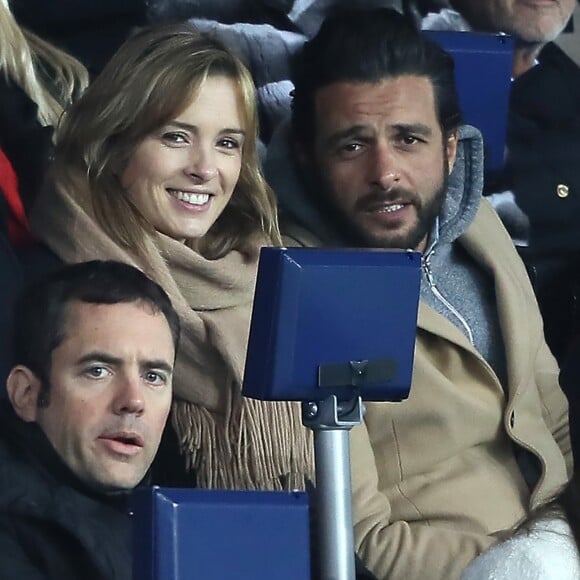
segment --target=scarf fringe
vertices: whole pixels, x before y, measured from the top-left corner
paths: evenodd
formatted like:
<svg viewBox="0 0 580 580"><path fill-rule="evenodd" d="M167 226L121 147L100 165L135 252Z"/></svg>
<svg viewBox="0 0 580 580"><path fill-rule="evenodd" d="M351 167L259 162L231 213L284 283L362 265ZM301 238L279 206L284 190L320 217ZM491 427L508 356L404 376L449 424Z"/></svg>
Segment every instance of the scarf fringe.
<svg viewBox="0 0 580 580"><path fill-rule="evenodd" d="M254 401L241 396L241 386L257 264L238 251L232 251L218 260L208 260L184 244L161 234L145 238L146 252L142 257L120 245L108 235L95 218L86 181L82 176L77 176L57 190L47 188L39 197L32 217L35 235L67 262L78 262L90 259L112 259L137 265L166 290L182 321L182 338L177 358L174 382L175 401L173 405L172 420L189 470L194 470L198 485L209 488L252 489L303 489L307 480L314 477L312 433L302 425L299 404Z"/></svg>
<svg viewBox="0 0 580 580"><path fill-rule="evenodd" d="M300 404L284 402L266 402L243 398L238 394L230 416L214 414L203 407L181 400L174 401L172 411L172 422L180 442L181 451L185 456L187 471L193 471L199 487L213 489L282 490L304 490L307 482L314 480L313 436L311 431L302 425Z"/></svg>

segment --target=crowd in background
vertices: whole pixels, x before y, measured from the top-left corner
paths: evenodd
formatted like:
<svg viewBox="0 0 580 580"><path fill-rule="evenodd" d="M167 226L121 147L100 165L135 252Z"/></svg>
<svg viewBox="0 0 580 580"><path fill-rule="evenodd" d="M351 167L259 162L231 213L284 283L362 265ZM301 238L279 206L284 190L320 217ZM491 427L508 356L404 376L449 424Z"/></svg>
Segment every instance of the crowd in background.
<svg viewBox="0 0 580 580"><path fill-rule="evenodd" d="M302 426L297 405L243 400L240 390L257 252L261 244L281 245L277 204L285 243L316 245L357 242L373 245L340 217L340 207L320 212L327 200L306 203L292 188L300 182L293 171L279 173L280 160L291 167L292 150L284 142L290 129L296 136L301 93L323 89L293 83L301 64L296 59L338 7L349 8L349 0L323 1L166 0L99 2L0 0L0 273L0 327L10 328L14 298L29 279L61 265L94 259L117 260L137 266L165 289L182 321L182 337L176 363L170 418L152 474L159 483L254 489L305 489L314 476L310 435ZM547 342L561 369L560 380L573 409L579 402L577 384L580 372L580 256L580 67L568 49L551 42L563 34L573 38L575 0L560 0L565 18L547 31L527 30L527 20L508 29L494 6L478 12L468 0L442 1L360 0L358 9L394 8L406 26L442 30L509 32L516 38L504 169L480 182L474 169L481 161L479 132L452 122L445 155L452 190L463 188L466 201L485 196L495 207L523 262L541 311ZM572 476L568 434L562 422L560 396L545 377L557 369L540 343L538 360L527 361L539 391L554 406L545 414L551 442L541 441L544 433L522 431L539 453L520 452L508 467L523 472L516 496L535 489L530 505L544 510L504 548L503 543L467 571L465 579L492 578L497 562L518 561L527 550L516 538L537 536L541 542L555 530L573 538L576 533L576 479L554 505L550 500ZM504 232L471 200L464 214L441 211L440 247L449 242L449 255L433 257L437 268L448 263L471 282L449 280L447 291L456 293L462 311L487 283L452 245L467 234L467 246L482 254L504 251ZM523 341L505 331L506 290L489 287L486 299L467 314L468 338L504 386L515 379L512 343ZM219 191L189 190L172 174L156 165L169 147L173 151L188 141L188 126L212 137L224 156ZM389 454L378 426L389 423L381 410L369 409L368 432L355 433L358 467L380 480L389 478L366 450ZM358 553L379 578L392 569L409 575L425 562L400 564L383 555L393 547L374 530L366 531ZM172 217L163 187L182 203L198 206L208 196L224 200L219 212L194 232ZM369 481L354 481L370 508L364 518L383 526ZM4 380L12 365L10 334L0 332L0 377ZM472 527L465 552L472 558L489 547L488 536ZM468 237L472 219L495 237L488 246ZM205 122L216 101L222 108L227 131ZM420 367L419 375L432 372L450 352L423 349L438 362ZM148 28L186 22L204 34L203 41L189 39L188 28ZM493 256L482 260L498 279L506 265L495 264ZM538 457L549 466L549 481L538 481ZM406 513L408 501L390 496L390 508ZM472 375L484 385L486 369L471 367ZM562 549L578 565L574 541ZM519 282L519 258L506 257ZM212 179L210 166L199 170L201 180ZM164 42L168 45L166 56L151 57ZM450 360L445 371L462 375ZM304 152L315 137L305 132ZM402 547L412 531L399 532ZM572 445L576 445L577 428L571 425ZM553 524L567 519L573 530ZM429 246L412 242L429 256Z"/></svg>

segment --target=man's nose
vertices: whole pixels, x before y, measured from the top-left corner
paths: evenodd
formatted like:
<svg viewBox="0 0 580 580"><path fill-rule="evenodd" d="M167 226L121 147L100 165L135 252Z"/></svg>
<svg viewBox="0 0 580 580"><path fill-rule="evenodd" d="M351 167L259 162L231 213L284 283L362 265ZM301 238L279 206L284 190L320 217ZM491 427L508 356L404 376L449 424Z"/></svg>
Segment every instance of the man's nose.
<svg viewBox="0 0 580 580"><path fill-rule="evenodd" d="M201 145L192 149L188 161L188 165L186 170L189 175L202 181L207 182L216 177L218 172L217 168L216 157L217 154L211 146Z"/></svg>
<svg viewBox="0 0 580 580"><path fill-rule="evenodd" d="M371 159L372 166L370 169L372 184L387 192L397 185L400 179L397 159L395 154L388 144L378 144L374 149L374 154Z"/></svg>
<svg viewBox="0 0 580 580"><path fill-rule="evenodd" d="M141 415L144 410L144 402L143 389L140 377L136 376L126 376L120 377L116 388L114 403L114 412L118 414L130 414Z"/></svg>

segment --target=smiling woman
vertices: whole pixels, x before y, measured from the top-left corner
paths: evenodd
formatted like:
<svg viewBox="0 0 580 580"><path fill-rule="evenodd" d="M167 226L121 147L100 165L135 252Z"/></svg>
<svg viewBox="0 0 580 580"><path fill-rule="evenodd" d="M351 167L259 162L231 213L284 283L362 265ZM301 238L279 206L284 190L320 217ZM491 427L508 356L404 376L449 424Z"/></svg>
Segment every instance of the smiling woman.
<svg viewBox="0 0 580 580"><path fill-rule="evenodd" d="M157 230L173 238L185 241L202 238L216 221L229 202L240 174L244 136L234 81L224 76L214 76L204 81L194 99L180 115L143 140L136 148L121 176L122 186L145 219Z"/></svg>
<svg viewBox="0 0 580 580"><path fill-rule="evenodd" d="M175 367L172 423L192 482L205 487L272 489L301 487L312 471L311 445L296 406L244 400L240 394L259 247L280 243L274 195L263 179L257 158L257 117L253 82L245 66L219 43L184 24L147 28L127 41L64 118L59 130L51 182L33 210L32 231L67 263L99 258L120 260L138 266L166 289L182 321L182 337Z"/></svg>

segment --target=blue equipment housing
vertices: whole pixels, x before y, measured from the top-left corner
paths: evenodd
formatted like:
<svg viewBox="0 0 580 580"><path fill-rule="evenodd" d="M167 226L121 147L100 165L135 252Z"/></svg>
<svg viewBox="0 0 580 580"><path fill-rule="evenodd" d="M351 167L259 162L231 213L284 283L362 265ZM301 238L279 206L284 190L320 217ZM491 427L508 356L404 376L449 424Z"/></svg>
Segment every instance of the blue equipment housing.
<svg viewBox="0 0 580 580"><path fill-rule="evenodd" d="M243 395L262 400L319 401L335 395L341 400L348 400L358 396L370 401L397 401L407 398L411 383L419 297L421 256L418 252L398 250L364 249L262 248L260 257L243 386Z"/></svg>
<svg viewBox="0 0 580 580"><path fill-rule="evenodd" d="M457 89L465 123L475 126L481 131L484 141L485 173L492 174L500 170L504 165L504 160L513 59L514 40L511 36L485 33L425 30L422 32L435 41L454 58Z"/></svg>
<svg viewBox="0 0 580 580"><path fill-rule="evenodd" d="M221 580L227 579L254 580L308 580L310 576L310 531L308 497L303 493L240 491L143 487L136 490L132 496L134 559L133 578L140 580Z"/></svg>

